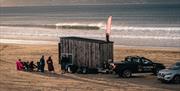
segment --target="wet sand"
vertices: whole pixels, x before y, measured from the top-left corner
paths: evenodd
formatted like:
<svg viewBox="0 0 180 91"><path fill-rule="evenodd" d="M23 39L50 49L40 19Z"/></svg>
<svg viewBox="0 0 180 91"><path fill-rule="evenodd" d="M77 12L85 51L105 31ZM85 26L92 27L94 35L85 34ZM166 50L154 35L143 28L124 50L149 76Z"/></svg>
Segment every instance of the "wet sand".
<svg viewBox="0 0 180 91"><path fill-rule="evenodd" d="M105 35L104 30L87 30L81 29L83 30L73 29L64 29L60 28L54 29L45 28L29 27L18 27L0 26L0 39L9 39L12 40L12 39L19 40L27 40L34 41L32 40L44 41L48 41L57 43L59 41L59 37L70 36L74 36L81 37L98 39L105 40ZM116 30L112 30L110 37L110 40L113 41L115 45L135 46L146 47L159 47L176 48L180 48L180 38L179 36L180 32L178 31L170 32L170 30L167 34L163 35L165 33L162 31L156 31L146 30L148 31L142 30L120 30L122 31ZM2 40L0 40L1 43Z"/></svg>
<svg viewBox="0 0 180 91"><path fill-rule="evenodd" d="M135 74L132 78L128 79L118 78L118 76L117 75L105 74L91 74L87 75L79 74L60 74L61 71L58 62L58 53L57 49L58 49L57 45L34 45L4 44L0 44L0 90L3 91L178 91L180 88L180 86L176 84L163 84L160 82L156 80L156 77L150 74ZM180 60L180 53L179 49L173 49L151 48L139 48L119 46L115 46L114 49L114 59L117 61L121 60L126 56L131 55L135 55L144 56L150 59L155 60L155 62L159 62L163 63L167 65L170 65L174 63L178 60ZM38 61L41 56L41 55L45 55L45 59L47 59L47 57L51 55L54 63L55 69L55 74L52 74L46 71L45 73L33 72L29 72L17 71L15 66L15 62L17 58L20 58L25 61ZM45 68L47 71L47 66L46 64Z"/></svg>

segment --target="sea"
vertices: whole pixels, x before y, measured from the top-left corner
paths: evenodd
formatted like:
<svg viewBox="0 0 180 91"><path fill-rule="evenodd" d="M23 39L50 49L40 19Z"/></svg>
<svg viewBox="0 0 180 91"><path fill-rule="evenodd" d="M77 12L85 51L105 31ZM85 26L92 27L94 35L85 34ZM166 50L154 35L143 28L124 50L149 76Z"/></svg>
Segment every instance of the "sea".
<svg viewBox="0 0 180 91"><path fill-rule="evenodd" d="M69 30L77 30L90 31L94 31L93 36L86 34L80 36L92 38L101 38L105 37L98 33L105 30L106 23L108 16L112 16L112 28L110 38L115 44L129 46L137 46L160 47L168 47L166 48L173 47L180 48L180 4L116 4L114 5L69 5L47 6L30 6L8 7L0 7L0 26L9 26L18 27L16 26L24 27L22 26L31 27L57 28L69 31L69 36L76 36L76 34L73 35ZM1 34L5 32L0 30ZM58 36L57 35L54 32L54 36Z"/></svg>

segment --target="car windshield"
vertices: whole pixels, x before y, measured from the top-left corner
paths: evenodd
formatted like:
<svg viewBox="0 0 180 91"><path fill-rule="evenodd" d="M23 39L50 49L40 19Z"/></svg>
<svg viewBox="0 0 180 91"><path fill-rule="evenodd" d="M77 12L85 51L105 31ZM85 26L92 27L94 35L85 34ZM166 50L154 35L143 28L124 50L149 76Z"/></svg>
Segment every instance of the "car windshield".
<svg viewBox="0 0 180 91"><path fill-rule="evenodd" d="M168 69L175 70L180 70L180 66L178 65L173 65Z"/></svg>

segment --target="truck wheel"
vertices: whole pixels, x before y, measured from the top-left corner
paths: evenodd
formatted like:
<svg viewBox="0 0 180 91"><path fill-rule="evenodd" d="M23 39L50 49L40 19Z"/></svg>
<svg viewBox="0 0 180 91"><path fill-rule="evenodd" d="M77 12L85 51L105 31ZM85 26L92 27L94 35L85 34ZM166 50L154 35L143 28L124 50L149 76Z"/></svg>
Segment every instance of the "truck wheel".
<svg viewBox="0 0 180 91"><path fill-rule="evenodd" d="M69 65L66 70L67 70L68 73L73 73L77 72L77 67L73 65Z"/></svg>
<svg viewBox="0 0 180 91"><path fill-rule="evenodd" d="M180 76L176 76L173 78L173 82L176 84L179 84L180 82Z"/></svg>
<svg viewBox="0 0 180 91"><path fill-rule="evenodd" d="M118 76L121 77L122 77L122 73L118 73Z"/></svg>
<svg viewBox="0 0 180 91"><path fill-rule="evenodd" d="M87 74L87 68L85 67L82 68L82 73L85 74Z"/></svg>
<svg viewBox="0 0 180 91"><path fill-rule="evenodd" d="M129 69L127 69L122 72L122 77L127 78L131 77L132 73Z"/></svg>
<svg viewBox="0 0 180 91"><path fill-rule="evenodd" d="M155 68L154 75L155 75L159 74L157 73L162 69L157 68L156 70Z"/></svg>
<svg viewBox="0 0 180 91"><path fill-rule="evenodd" d="M72 73L71 67L69 65L67 68L67 72L70 73Z"/></svg>

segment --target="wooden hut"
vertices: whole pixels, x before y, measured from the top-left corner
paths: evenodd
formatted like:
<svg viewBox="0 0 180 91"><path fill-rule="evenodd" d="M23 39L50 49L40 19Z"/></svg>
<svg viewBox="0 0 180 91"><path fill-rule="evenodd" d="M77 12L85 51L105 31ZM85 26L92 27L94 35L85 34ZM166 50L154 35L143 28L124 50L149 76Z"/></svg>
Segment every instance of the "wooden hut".
<svg viewBox="0 0 180 91"><path fill-rule="evenodd" d="M59 49L59 61L61 64L61 58L65 55L69 57L70 58L70 62L72 65L76 65L78 67L96 68L101 67L99 68L103 67L104 63L108 63L109 61L113 62L113 42L109 41L108 42L103 40L90 39L86 38L74 37L62 37L60 38Z"/></svg>

